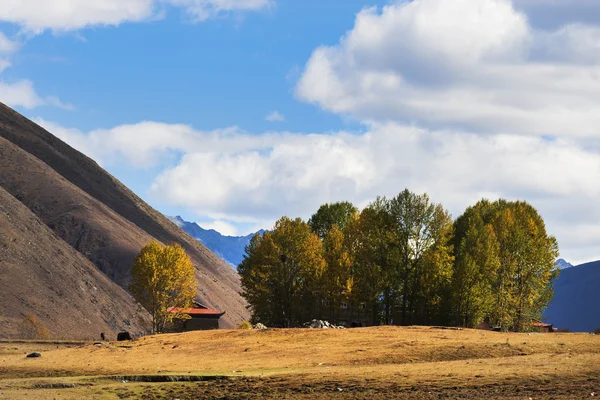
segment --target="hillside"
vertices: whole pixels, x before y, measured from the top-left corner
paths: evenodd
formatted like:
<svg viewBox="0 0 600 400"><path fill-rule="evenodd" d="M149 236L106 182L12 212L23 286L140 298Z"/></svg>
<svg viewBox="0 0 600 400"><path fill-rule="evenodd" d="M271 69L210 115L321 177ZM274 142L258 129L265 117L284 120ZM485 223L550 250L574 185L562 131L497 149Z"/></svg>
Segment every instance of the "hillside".
<svg viewBox="0 0 600 400"><path fill-rule="evenodd" d="M198 240L216 254L235 268L244 260L245 248L249 243L251 239L256 233L253 233L246 236L226 236L212 229L208 230L203 228L196 223L185 221L179 216L168 218L190 235ZM262 234L265 230L259 230L258 234Z"/></svg>
<svg viewBox="0 0 600 400"><path fill-rule="evenodd" d="M100 270L122 287L127 287L132 261L143 245L153 238L167 244L178 242L184 247L196 267L199 282L198 299L209 306L227 312L222 319L223 327L232 327L249 316L244 299L238 294L241 290L238 274L229 266L205 247L147 204L99 166L95 162L58 139L50 133L4 105L0 104L0 185L28 208L57 235L86 257Z"/></svg>
<svg viewBox="0 0 600 400"><path fill-rule="evenodd" d="M578 332L591 332L595 329L600 327L600 308L596 306L600 303L600 261L580 265L562 270L555 284L555 296L544 314L544 319L560 329L567 329Z"/></svg>
<svg viewBox="0 0 600 400"><path fill-rule="evenodd" d="M59 238L30 211L16 199L0 187L0 287L2 291L2 300L0 304L0 337L22 337L32 333L23 328L26 315L34 315L49 331L52 337L75 338L99 338L101 332L114 339L116 331L127 330L136 335L145 333L149 320L149 314L139 311L137 304L125 291L105 276L88 260Z"/></svg>

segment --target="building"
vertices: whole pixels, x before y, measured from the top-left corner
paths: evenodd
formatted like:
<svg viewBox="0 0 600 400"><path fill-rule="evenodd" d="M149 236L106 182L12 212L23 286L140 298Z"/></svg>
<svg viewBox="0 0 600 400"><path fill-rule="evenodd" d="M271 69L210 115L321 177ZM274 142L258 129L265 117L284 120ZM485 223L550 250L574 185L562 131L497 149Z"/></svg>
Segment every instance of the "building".
<svg viewBox="0 0 600 400"><path fill-rule="evenodd" d="M544 333L548 333L555 332L559 329L553 327L553 324L548 324L541 321L534 320L531 324L532 330L533 331L538 331Z"/></svg>
<svg viewBox="0 0 600 400"><path fill-rule="evenodd" d="M175 332L183 332L201 330L219 329L219 318L226 313L213 309L209 308L195 301L193 308L186 309L182 309L178 307L173 307L168 310L169 312L186 314L191 318L185 319L176 319L172 330Z"/></svg>

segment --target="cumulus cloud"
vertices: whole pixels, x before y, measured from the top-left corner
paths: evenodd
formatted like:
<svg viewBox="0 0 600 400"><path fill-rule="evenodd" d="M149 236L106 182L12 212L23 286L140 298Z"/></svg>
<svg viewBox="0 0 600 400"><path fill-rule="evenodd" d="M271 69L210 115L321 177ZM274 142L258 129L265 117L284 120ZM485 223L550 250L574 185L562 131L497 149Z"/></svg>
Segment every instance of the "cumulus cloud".
<svg viewBox="0 0 600 400"><path fill-rule="evenodd" d="M509 0L421 0L408 3L400 2L379 9L365 9L357 15L354 28L345 35L336 46L320 47L314 51L297 86L296 97L336 113L348 114L361 120L415 123L432 128L455 127L492 133L505 132L533 135L570 135L582 137L597 137L597 127L600 122L600 70L598 66L600 29L595 26L570 25L553 32L536 31L528 24L526 16L515 9Z"/></svg>
<svg viewBox="0 0 600 400"><path fill-rule="evenodd" d="M277 111L272 111L272 112L268 114L265 118L266 121L271 122L284 122L285 120L285 116Z"/></svg>
<svg viewBox="0 0 600 400"><path fill-rule="evenodd" d="M220 227L230 234L246 233L235 229L236 224L246 223L267 228L282 215L308 217L324 202L349 200L362 207L379 195L393 196L406 187L417 192L428 192L434 201L442 203L456 216L482 197L492 198L526 199L541 211L551 233L557 236L565 257L574 262L598 258L596 239L600 233L600 213L595 205L600 194L600 156L598 152L565 137L554 140L510 134L484 136L455 130L429 130L392 123L376 124L364 133L303 134L281 133L249 134L234 128L208 132L198 131L188 126L148 122L83 133L38 119L46 128L78 149L93 157L113 162L126 158L129 166L145 167L168 157L171 162L153 182L150 193L154 199L193 210L203 222L202 226Z"/></svg>

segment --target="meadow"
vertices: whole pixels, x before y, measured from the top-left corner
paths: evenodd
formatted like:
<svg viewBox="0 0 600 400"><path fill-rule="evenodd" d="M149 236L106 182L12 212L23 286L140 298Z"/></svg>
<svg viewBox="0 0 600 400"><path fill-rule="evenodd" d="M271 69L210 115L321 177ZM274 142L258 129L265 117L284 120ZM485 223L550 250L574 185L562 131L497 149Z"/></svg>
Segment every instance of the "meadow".
<svg viewBox="0 0 600 400"><path fill-rule="evenodd" d="M274 399L469 399L571 399L600 397L600 336L591 334L557 333L507 333L476 330L453 330L425 327L374 327L340 330L322 329L217 330L150 336L129 342L0 341L0 399L249 399L253 398ZM32 351L40 351L41 358L25 358Z"/></svg>

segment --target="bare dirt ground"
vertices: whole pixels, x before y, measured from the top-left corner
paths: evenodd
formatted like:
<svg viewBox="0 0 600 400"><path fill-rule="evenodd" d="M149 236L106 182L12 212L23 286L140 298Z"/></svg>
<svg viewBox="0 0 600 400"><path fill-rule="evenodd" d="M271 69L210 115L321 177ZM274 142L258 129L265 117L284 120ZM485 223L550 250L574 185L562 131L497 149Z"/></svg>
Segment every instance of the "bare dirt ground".
<svg viewBox="0 0 600 400"><path fill-rule="evenodd" d="M469 330L455 331L421 327L379 327L343 330L274 330L260 331L226 330L154 336L127 343L64 343L0 342L0 398L15 399L255 399L450 399L590 399L600 395L600 336L588 334L514 334ZM30 351L41 351L42 358L25 358Z"/></svg>

